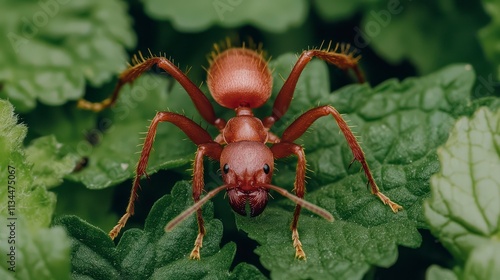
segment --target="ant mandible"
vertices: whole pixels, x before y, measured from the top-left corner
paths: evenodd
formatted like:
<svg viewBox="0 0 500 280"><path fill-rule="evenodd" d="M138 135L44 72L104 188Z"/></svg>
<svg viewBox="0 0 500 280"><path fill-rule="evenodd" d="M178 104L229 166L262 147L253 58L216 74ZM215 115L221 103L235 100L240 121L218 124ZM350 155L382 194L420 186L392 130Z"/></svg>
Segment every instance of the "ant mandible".
<svg viewBox="0 0 500 280"><path fill-rule="evenodd" d="M170 122L182 130L197 146L193 169L192 193L195 204L179 215L166 226L165 230L169 231L194 212L197 216L198 234L190 255L190 259L200 259L200 250L205 232L201 206L222 190L226 189L231 207L239 214L246 215L247 203L252 217L262 213L267 203L269 191L273 190L294 201L296 205L291 226L293 244L296 258L306 259L297 229L300 211L302 206L332 222L334 217L325 210L304 200L305 186L306 158L302 147L294 143L318 118L329 115L333 117L346 139L354 156L353 162L357 160L361 163L372 193L395 212L403 208L392 201L380 191L374 180L361 148L349 127L337 110L329 105L311 109L300 116L278 137L269 130L288 111L298 79L306 65L314 56L347 71L352 68L360 83L364 80L357 63L359 59L344 46L337 52L338 46L333 50L320 48L303 51L278 94L274 103L271 115L261 120L253 116L252 110L261 106L270 98L272 87L272 79L271 72L260 48L232 47L228 44L227 48L222 50L216 45L211 57L207 77L208 88L216 102L224 107L235 110L236 116L226 121L216 116L212 105L202 91L177 67L168 58L157 56L135 58L135 65L130 67L122 73L111 97L99 103L93 103L83 100L79 100L78 107L98 112L114 104L123 85L132 82L144 72L156 65L176 79L187 92L198 111L205 120L219 130L219 134L214 138L202 127L187 117L173 112L157 112L149 127L138 164L126 212L109 234L113 240L125 225L129 217L134 214L134 206L141 177L147 175L145 171L159 122ZM275 160L287 157L292 155L298 158L294 188L295 196L283 189L271 184ZM204 197L199 199L204 188L203 173L203 162L204 156L219 161L224 184L207 193Z"/></svg>

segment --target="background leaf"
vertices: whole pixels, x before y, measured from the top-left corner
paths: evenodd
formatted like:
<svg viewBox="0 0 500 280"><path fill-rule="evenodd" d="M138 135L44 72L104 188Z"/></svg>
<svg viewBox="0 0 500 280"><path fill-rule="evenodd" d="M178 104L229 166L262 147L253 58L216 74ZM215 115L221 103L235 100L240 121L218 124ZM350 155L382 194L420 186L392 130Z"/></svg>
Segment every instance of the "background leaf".
<svg viewBox="0 0 500 280"><path fill-rule="evenodd" d="M26 127L17 123L18 119L13 112L14 109L10 103L0 99L0 117L3 121L0 125L0 141L2 147L0 151L0 175L0 183L3 186L12 186L16 190L5 187L0 189L0 213L3 217L7 217L11 213L8 207L9 195L13 195L15 203L15 210L11 216L21 216L26 219L28 227L32 228L45 227L49 225L55 205L55 198L54 194L47 191L46 187L61 181L61 178L72 170L74 163L67 158L59 158L57 153L60 148L60 144L55 141L39 141L27 150L23 149L22 142L26 134ZM37 156L35 152L39 152L43 147L45 156L52 158L52 165L58 168L50 169L46 168L46 158ZM30 153L31 157L26 158L26 153ZM9 180L8 175L13 175ZM12 172L16 174L8 173Z"/></svg>
<svg viewBox="0 0 500 280"><path fill-rule="evenodd" d="M126 7L121 0L101 1L94 0L82 2L76 1L17 1L7 0L0 3L2 14L0 21L0 29L7 37L0 41L0 83L4 86L0 87L0 97L9 99L18 111L26 112L35 108L37 100L48 105L60 105L69 100L82 98L86 80L96 86L100 86L123 68L122 63L128 59L124 48L135 46L135 36L131 31L130 20L126 14Z"/></svg>
<svg viewBox="0 0 500 280"><path fill-rule="evenodd" d="M190 0L182 2L169 0L165 1L151 0L144 0L145 10L147 14L156 19L166 19L171 20L176 29L187 32L197 32L206 29L215 24L227 27L234 27L246 24L251 24L262 29L273 32L282 32L291 26L295 26L300 24L304 21L308 8L305 0L279 0L271 2L259 0L249 1L242 0L230 1L217 0L213 1L204 1ZM274 13L277 9L282 10L282 13Z"/></svg>
<svg viewBox="0 0 500 280"><path fill-rule="evenodd" d="M446 0L436 1L381 1L380 4L367 11L357 32L365 39L354 44L359 48L363 48L369 45L380 55L390 62L395 64L407 59L415 66L419 73L427 74L453 62L467 62L472 64L478 73L489 73L490 69L485 60L478 40L474 40L478 29L486 24L487 19L478 1Z"/></svg>
<svg viewBox="0 0 500 280"><path fill-rule="evenodd" d="M55 205L55 195L47 191L46 187L55 185L60 183L62 177L72 169L74 163L68 158L60 158L58 152L61 145L49 137L36 142L27 149L23 149L22 142L26 134L26 126L17 123L18 119L13 112L14 108L8 101L0 100L0 157L0 184L5 187L0 188L0 217L6 224L0 228L0 235L4 237L0 243L0 252L4 258L0 265L0 276L4 279L69 279L69 243L63 230L59 228L45 229L50 223ZM50 169L45 162L50 158L52 165Z"/></svg>
<svg viewBox="0 0 500 280"><path fill-rule="evenodd" d="M500 76L500 52L497 47L500 40L499 33L500 35L500 4L498 1L486 0L482 0L483 5L486 12L490 15L491 19L490 23L485 27L478 31L478 36L483 49L486 55L492 63L497 74L496 81Z"/></svg>
<svg viewBox="0 0 500 280"><path fill-rule="evenodd" d="M378 0L358 0L346 2L331 0L316 0L312 1L319 15L326 20L341 20L347 18L351 16L357 12L362 9L362 7L368 3L372 2L376 2Z"/></svg>

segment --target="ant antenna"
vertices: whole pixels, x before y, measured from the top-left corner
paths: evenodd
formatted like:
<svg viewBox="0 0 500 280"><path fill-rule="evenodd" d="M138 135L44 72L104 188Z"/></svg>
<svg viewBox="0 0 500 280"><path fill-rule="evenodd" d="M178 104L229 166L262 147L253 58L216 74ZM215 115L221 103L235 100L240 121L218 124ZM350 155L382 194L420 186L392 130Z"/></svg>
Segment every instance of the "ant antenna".
<svg viewBox="0 0 500 280"><path fill-rule="evenodd" d="M165 231L168 232L172 231L175 227L183 221L200 208L209 200L214 197L217 193L224 189L228 187L228 185L222 185L207 193L206 195L193 205L180 214L175 218L168 223L165 228Z"/></svg>
<svg viewBox="0 0 500 280"><path fill-rule="evenodd" d="M270 184L266 184L262 185L262 186L273 190L279 193L285 197L291 200L297 204L320 216L331 222L335 221L333 215L326 210L301 198L298 197L290 193L284 189Z"/></svg>

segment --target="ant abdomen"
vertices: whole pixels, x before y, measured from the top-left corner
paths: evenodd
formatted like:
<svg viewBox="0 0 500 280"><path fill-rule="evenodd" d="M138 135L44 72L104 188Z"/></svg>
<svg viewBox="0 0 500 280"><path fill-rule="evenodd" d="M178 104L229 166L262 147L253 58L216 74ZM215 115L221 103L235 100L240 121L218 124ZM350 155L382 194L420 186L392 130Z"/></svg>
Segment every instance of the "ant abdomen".
<svg viewBox="0 0 500 280"><path fill-rule="evenodd" d="M211 62L208 72L207 83L210 91L216 102L225 107L233 109L240 107L256 108L261 106L270 98L272 87L272 77L267 62L258 51L245 48L230 48L214 56Z"/></svg>

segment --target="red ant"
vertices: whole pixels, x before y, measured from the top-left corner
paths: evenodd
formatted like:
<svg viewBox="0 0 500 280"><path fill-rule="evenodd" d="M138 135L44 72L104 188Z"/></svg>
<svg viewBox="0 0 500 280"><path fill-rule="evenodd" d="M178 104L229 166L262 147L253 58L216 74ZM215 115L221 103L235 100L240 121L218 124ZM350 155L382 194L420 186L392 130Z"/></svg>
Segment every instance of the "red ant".
<svg viewBox="0 0 500 280"><path fill-rule="evenodd" d="M140 53L140 59L134 57L135 64L122 73L111 97L99 103L91 103L84 100L79 101L78 106L87 110L99 111L114 104L123 85L130 83L155 64L178 81L187 92L202 117L210 124L215 126L221 132L213 139L207 131L190 119L182 115L170 112L158 112L152 121L148 130L137 167L129 202L125 213L114 228L108 234L113 240L125 225L129 217L134 214L134 206L141 177L147 175L145 171L159 122L170 122L182 130L197 146L193 170L193 197L195 204L186 210L168 224L165 228L168 232L194 212L197 214L198 234L189 258L200 259L200 250L205 232L201 206L222 190L226 189L231 207L239 214L246 215L247 203L252 217L262 213L268 201L269 191L273 190L294 201L296 205L291 226L293 244L296 258L305 259L297 228L300 211L304 207L332 222L334 217L325 210L304 200L305 186L306 158L302 147L294 143L318 118L329 115L333 117L346 139L354 155L353 161L360 161L372 192L395 212L403 208L380 192L366 161L362 150L351 130L337 110L329 105L311 109L300 116L278 137L269 130L286 112L290 105L299 76L307 64L313 57L317 57L346 71L352 68L360 83L365 82L357 63L360 57L355 57L344 45L338 53L338 46L333 50L320 48L303 51L277 96L273 106L272 115L261 120L253 116L252 109L262 106L270 97L272 89L272 79L271 72L260 48L256 50L243 47L235 48L228 45L228 49L222 50L216 45L210 61L207 80L208 87L215 101L224 107L235 110L236 116L227 121L216 117L213 107L205 95L182 71L166 58L153 56L145 59ZM287 157L293 155L298 157L293 195L287 191L271 184L275 160ZM204 189L203 172L203 162L204 156L219 161L224 184L209 192L200 200L200 195Z"/></svg>

